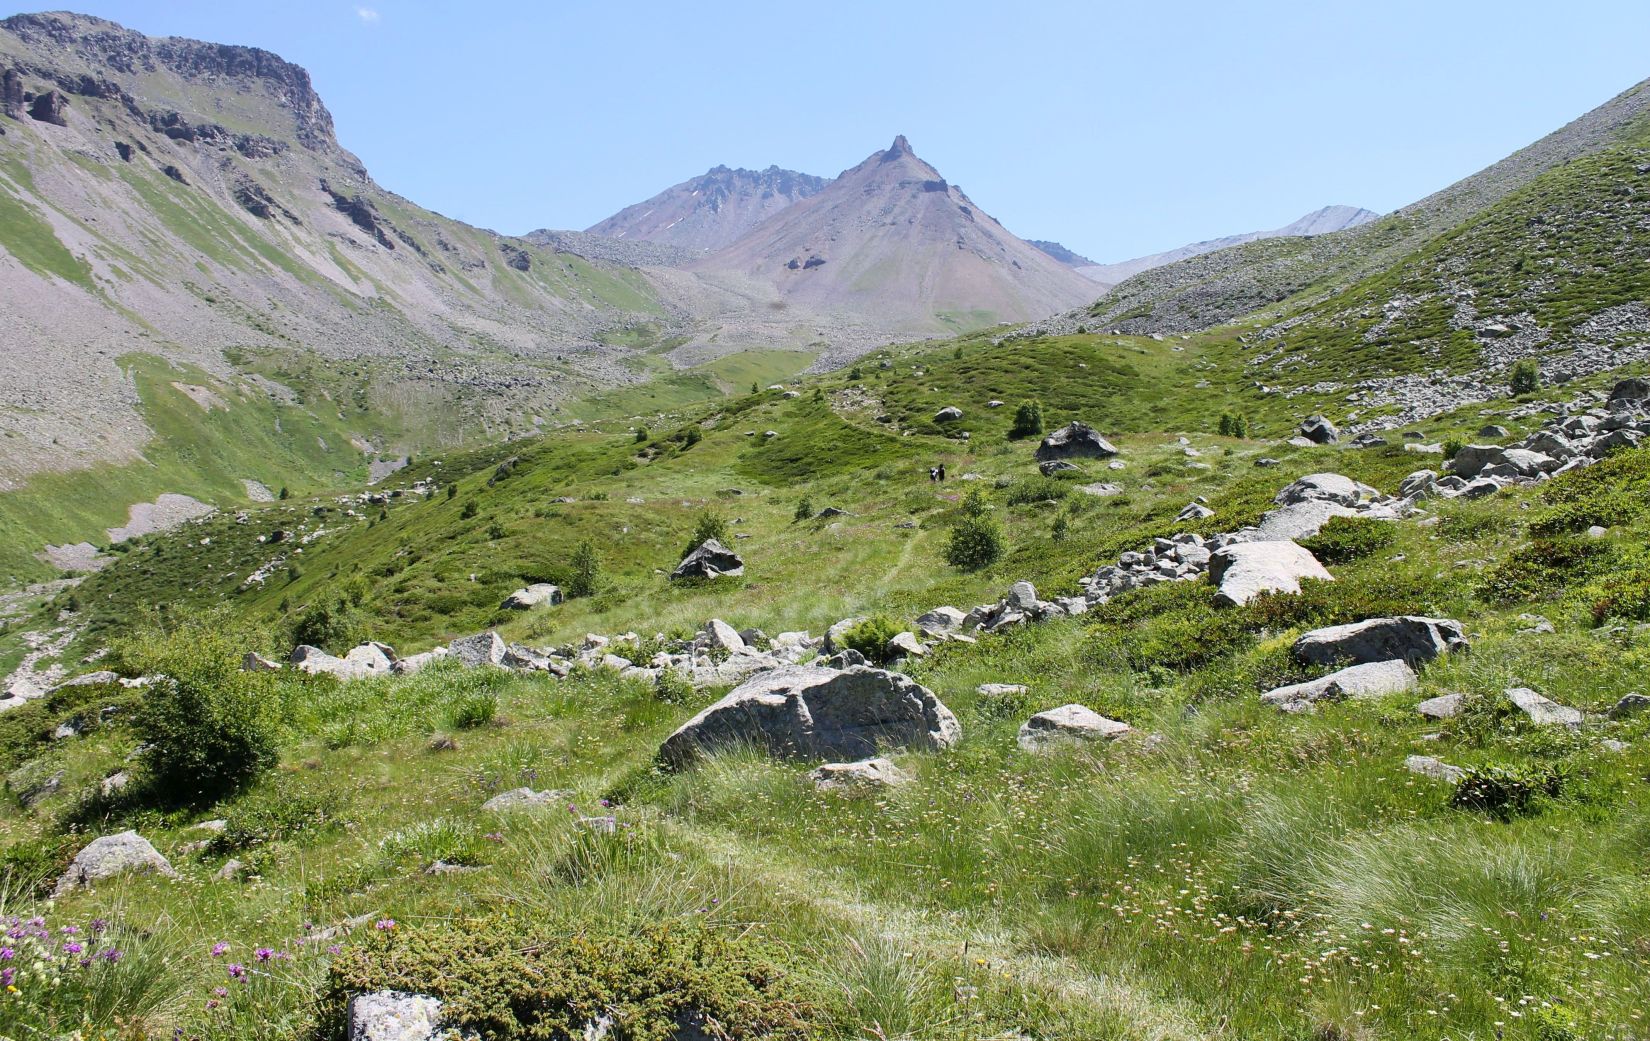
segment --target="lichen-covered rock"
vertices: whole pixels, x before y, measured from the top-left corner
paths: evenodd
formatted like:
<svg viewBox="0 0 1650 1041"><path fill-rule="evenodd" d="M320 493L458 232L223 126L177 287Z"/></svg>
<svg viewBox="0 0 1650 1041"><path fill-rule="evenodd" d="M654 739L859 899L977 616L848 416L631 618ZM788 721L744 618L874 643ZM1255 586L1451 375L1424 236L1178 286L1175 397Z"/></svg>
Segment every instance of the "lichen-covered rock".
<svg viewBox="0 0 1650 1041"><path fill-rule="evenodd" d="M134 830L111 835L99 837L80 850L73 859L68 869L59 879L53 893L54 898L60 898L78 887L90 887L100 881L126 874L153 873L176 878L176 872L168 861L145 839Z"/></svg>
<svg viewBox="0 0 1650 1041"><path fill-rule="evenodd" d="M678 565L670 576L672 580L697 578L702 579L711 579L723 576L738 576L743 574L744 566L743 559L714 539L708 539L692 550Z"/></svg>
<svg viewBox="0 0 1650 1041"><path fill-rule="evenodd" d="M1333 577L1311 552L1291 541L1239 542L1215 551L1209 558L1210 581L1217 586L1217 600L1225 604L1241 606L1265 592L1300 593L1302 580L1333 581Z"/></svg>
<svg viewBox="0 0 1650 1041"><path fill-rule="evenodd" d="M1305 664L1370 663L1397 659L1415 665L1466 648L1468 644L1461 622L1415 615L1372 619L1361 622L1329 627L1308 632L1297 640L1292 649L1295 659Z"/></svg>
<svg viewBox="0 0 1650 1041"><path fill-rule="evenodd" d="M709 751L749 745L777 758L850 760L869 757L886 748L944 749L960 740L961 728L955 716L933 693L906 676L863 665L837 670L810 665L783 667L754 676L684 724L664 742L658 755L667 768L682 769Z"/></svg>
<svg viewBox="0 0 1650 1041"><path fill-rule="evenodd" d="M1080 421L1073 422L1051 433L1044 438L1035 452L1035 459L1039 461L1074 458L1109 458L1118 454L1118 449L1088 425Z"/></svg>
<svg viewBox="0 0 1650 1041"><path fill-rule="evenodd" d="M1260 700L1291 713L1311 712L1317 702L1378 697L1413 689L1418 683L1418 676L1408 664L1401 660L1388 660L1355 665L1315 679L1274 689L1263 694Z"/></svg>
<svg viewBox="0 0 1650 1041"><path fill-rule="evenodd" d="M1130 733L1132 729L1128 724L1107 718L1080 704L1069 704L1032 715L1020 728L1017 740L1020 747L1028 751L1039 752L1063 742L1114 740Z"/></svg>
<svg viewBox="0 0 1650 1041"><path fill-rule="evenodd" d="M885 757L874 757L853 762L823 764L811 772L810 777L817 790L839 794L864 794L905 784L911 780L910 776Z"/></svg>
<svg viewBox="0 0 1650 1041"><path fill-rule="evenodd" d="M440 1036L442 1002L434 997L391 991L381 991L352 997L347 1008L347 1041L433 1041Z"/></svg>

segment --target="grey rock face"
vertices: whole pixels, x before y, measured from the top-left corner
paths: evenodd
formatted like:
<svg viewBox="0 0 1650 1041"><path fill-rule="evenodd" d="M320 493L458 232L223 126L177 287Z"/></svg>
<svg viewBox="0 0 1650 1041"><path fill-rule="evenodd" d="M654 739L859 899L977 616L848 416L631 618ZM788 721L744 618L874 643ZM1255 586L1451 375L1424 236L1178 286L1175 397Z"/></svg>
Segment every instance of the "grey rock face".
<svg viewBox="0 0 1650 1041"><path fill-rule="evenodd" d="M1613 720L1630 718L1650 708L1650 697L1637 693L1629 693L1621 698L1608 712L1608 717Z"/></svg>
<svg viewBox="0 0 1650 1041"><path fill-rule="evenodd" d="M1035 457L1038 461L1075 458L1090 458L1103 459L1118 455L1118 450L1095 430L1082 421L1075 421L1047 435L1036 450Z"/></svg>
<svg viewBox="0 0 1650 1041"><path fill-rule="evenodd" d="M568 791L554 790L537 791L528 787L521 787L500 793L483 803L481 809L486 812L504 812L552 807L559 807L565 804L572 795Z"/></svg>
<svg viewBox="0 0 1650 1041"><path fill-rule="evenodd" d="M1453 784L1459 782L1467 776L1467 772L1462 768L1448 764L1429 756L1411 755L1405 759L1405 769L1412 773Z"/></svg>
<svg viewBox="0 0 1650 1041"><path fill-rule="evenodd" d="M917 628L925 633L934 634L953 632L960 628L966 615L962 610L951 606L942 606L925 613L916 619Z"/></svg>
<svg viewBox="0 0 1650 1041"><path fill-rule="evenodd" d="M1583 715L1579 710L1558 704L1529 688L1511 688L1505 691L1505 697L1534 723L1541 726L1552 725L1577 726L1583 721Z"/></svg>
<svg viewBox="0 0 1650 1041"><path fill-rule="evenodd" d="M81 849L73 859L67 871L59 879L53 893L54 898L61 898L79 886L90 887L103 880L131 873L156 873L169 877L176 877L176 872L165 858L145 839L134 830L112 835L99 837Z"/></svg>
<svg viewBox="0 0 1650 1041"><path fill-rule="evenodd" d="M1060 473L1075 473L1080 472L1080 468L1074 464L1064 459L1052 459L1039 462L1039 472L1044 476L1053 476Z"/></svg>
<svg viewBox="0 0 1650 1041"><path fill-rule="evenodd" d="M1462 624L1453 620L1411 616L1400 616L1329 627L1307 633L1297 640L1292 649L1293 657L1302 663L1324 665L1345 662L1359 664L1397 659L1415 665L1468 647Z"/></svg>
<svg viewBox="0 0 1650 1041"><path fill-rule="evenodd" d="M1376 490L1337 473L1316 473L1301 477L1284 488L1276 495L1274 501L1280 505L1285 506L1314 501L1328 502L1347 507L1354 507L1364 500L1376 498L1379 494Z"/></svg>
<svg viewBox="0 0 1650 1041"><path fill-rule="evenodd" d="M1630 378L1619 381L1612 389L1609 396L1609 403L1612 408L1623 405L1640 403L1650 399L1650 381L1642 378Z"/></svg>
<svg viewBox="0 0 1650 1041"><path fill-rule="evenodd" d="M823 764L809 774L816 790L841 794L864 794L905 784L911 780L910 776L885 757L875 757L852 762Z"/></svg>
<svg viewBox="0 0 1650 1041"><path fill-rule="evenodd" d="M725 575L738 576L743 574L744 564L742 559L715 539L708 539L690 552L679 564L670 576L672 580L696 578L711 579Z"/></svg>
<svg viewBox="0 0 1650 1041"><path fill-rule="evenodd" d="M451 641L448 648L449 654L466 667L472 668L487 665L501 665L508 649L501 637L494 630Z"/></svg>
<svg viewBox="0 0 1650 1041"><path fill-rule="evenodd" d="M291 660L298 670L312 675L327 674L343 681L390 673L392 662L377 645L364 644L350 650L344 658L338 658L310 645L301 645L293 651Z"/></svg>
<svg viewBox="0 0 1650 1041"><path fill-rule="evenodd" d="M563 592L558 586L548 583L534 583L512 593L501 603L501 608L509 610L527 610L542 604L556 605L563 602Z"/></svg>
<svg viewBox="0 0 1650 1041"><path fill-rule="evenodd" d="M1263 592L1299 593L1302 579L1333 581L1333 577L1309 551L1291 541L1241 542L1214 551L1209 559L1209 578L1218 588L1217 599L1225 604L1242 606Z"/></svg>
<svg viewBox="0 0 1650 1041"><path fill-rule="evenodd" d="M1402 660L1388 660L1355 665L1316 679L1271 690L1261 696L1262 702L1274 705L1286 712L1309 712L1317 702L1378 697L1413 689L1419 680L1413 669Z"/></svg>
<svg viewBox="0 0 1650 1041"><path fill-rule="evenodd" d="M949 406L939 410L934 417L935 423L946 424L959 421L963 418L963 414L962 410L954 406Z"/></svg>
<svg viewBox="0 0 1650 1041"><path fill-rule="evenodd" d="M670 769L681 769L709 751L750 744L777 758L858 759L875 755L884 747L939 749L950 747L960 739L961 729L956 717L928 690L906 676L860 665L840 671L814 666L789 666L755 676L688 721L663 743L659 758Z"/></svg>
<svg viewBox="0 0 1650 1041"><path fill-rule="evenodd" d="M433 1041L440 1036L442 1003L437 998L392 991L382 991L351 997L346 1012L348 1041Z"/></svg>
<svg viewBox="0 0 1650 1041"><path fill-rule="evenodd" d="M1453 693L1425 700L1416 705L1416 710L1420 715L1432 719L1446 719L1459 715L1464 699L1463 694Z"/></svg>
<svg viewBox="0 0 1650 1041"><path fill-rule="evenodd" d="M1017 738L1019 746L1027 751L1040 752L1060 742L1079 741L1114 740L1130 733L1132 729L1128 724L1102 716L1081 704L1070 704L1035 714L1022 725Z"/></svg>
<svg viewBox="0 0 1650 1041"><path fill-rule="evenodd" d="M1235 536L1245 541L1260 542L1304 539L1318 534L1331 518L1339 516L1357 516L1359 511L1335 503L1321 500L1310 500L1279 507L1264 514L1260 524L1254 527L1241 529Z"/></svg>
<svg viewBox="0 0 1650 1041"><path fill-rule="evenodd" d="M1298 429L1301 436L1316 444L1331 444L1339 441L1339 430L1332 422L1322 415L1313 415L1301 423Z"/></svg>

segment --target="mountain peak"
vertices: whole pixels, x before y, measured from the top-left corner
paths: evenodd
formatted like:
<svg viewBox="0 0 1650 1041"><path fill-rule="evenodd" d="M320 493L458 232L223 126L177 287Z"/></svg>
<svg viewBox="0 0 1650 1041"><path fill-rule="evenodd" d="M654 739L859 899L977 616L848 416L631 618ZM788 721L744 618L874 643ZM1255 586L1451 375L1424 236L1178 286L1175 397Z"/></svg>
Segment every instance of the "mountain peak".
<svg viewBox="0 0 1650 1041"><path fill-rule="evenodd" d="M904 156L915 156L906 136L901 134L896 136L891 146L882 154L882 161L886 162L894 160Z"/></svg>

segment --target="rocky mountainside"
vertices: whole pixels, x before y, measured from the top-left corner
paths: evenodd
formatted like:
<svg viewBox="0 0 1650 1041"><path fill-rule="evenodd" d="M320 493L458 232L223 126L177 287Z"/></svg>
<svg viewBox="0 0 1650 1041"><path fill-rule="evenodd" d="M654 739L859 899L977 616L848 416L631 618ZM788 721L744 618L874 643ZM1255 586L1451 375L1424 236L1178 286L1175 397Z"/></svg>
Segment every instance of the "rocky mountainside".
<svg viewBox="0 0 1650 1041"><path fill-rule="evenodd" d="M1650 81L1643 82L1534 143L1478 173L1380 219L1314 238L1260 240L1155 268L1117 286L1095 306L1090 317L1103 325L1143 332L1178 332L1211 327L1312 288L1314 299L1344 288L1371 274L1383 270L1436 237L1459 227L1548 171L1609 148L1642 133L1650 123Z"/></svg>
<svg viewBox="0 0 1650 1041"><path fill-rule="evenodd" d="M172 38L153 39L106 21L72 14L19 15L0 23L4 110L0 117L0 321L8 331L0 412L0 484L14 484L31 472L135 461L154 432L144 420L128 359L147 354L224 379L239 378L224 354L301 353L327 362L372 359L383 406L426 407L464 397L469 417L502 433L516 414L546 408L576 387L628 378L595 339L602 330L667 313L654 288L636 272L575 257L445 219L381 189L334 137L331 118L304 70L265 51ZM227 408L246 395L299 394L307 388L263 389L241 381L219 396Z"/></svg>
<svg viewBox="0 0 1650 1041"><path fill-rule="evenodd" d="M1093 284L1011 233L919 157L903 136L841 175L815 195L780 211L727 247L693 264L690 269L715 279L735 279L776 295L775 305L829 315L850 315L916 335L1032 318L1082 303L1094 295Z"/></svg>
<svg viewBox="0 0 1650 1041"><path fill-rule="evenodd" d="M1358 226L1379 218L1378 214L1363 208L1333 204L1311 212L1282 227L1273 230L1236 234L1186 245L1167 251L1110 264L1100 264L1078 257L1077 262L1059 258L1086 276L1108 287L1116 285L1141 272L1244 243L1267 239L1317 236Z"/></svg>
<svg viewBox="0 0 1650 1041"><path fill-rule="evenodd" d="M585 230L594 236L631 241L643 241L678 247L696 254L724 248L767 219L795 203L817 194L829 183L828 179L771 166L761 171L717 166L704 174L673 186L641 203L634 204Z"/></svg>

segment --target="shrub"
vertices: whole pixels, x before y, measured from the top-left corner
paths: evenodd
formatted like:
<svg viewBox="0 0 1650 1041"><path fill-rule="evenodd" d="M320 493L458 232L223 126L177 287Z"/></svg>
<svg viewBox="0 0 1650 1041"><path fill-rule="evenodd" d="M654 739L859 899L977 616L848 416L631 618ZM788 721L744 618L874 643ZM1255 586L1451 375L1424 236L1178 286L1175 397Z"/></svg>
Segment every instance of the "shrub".
<svg viewBox="0 0 1650 1041"><path fill-rule="evenodd" d="M1057 543L1066 541L1069 534L1069 523L1066 513L1061 513L1056 517L1051 530L1051 539Z"/></svg>
<svg viewBox="0 0 1650 1041"><path fill-rule="evenodd" d="M808 520L815 516L815 510L811 498L805 497L798 502L792 518L798 522Z"/></svg>
<svg viewBox="0 0 1650 1041"><path fill-rule="evenodd" d="M885 664L889 658L887 651L888 641L906 629L898 621L883 613L868 618L844 632L841 641L842 646L857 651L872 663Z"/></svg>
<svg viewBox="0 0 1650 1041"><path fill-rule="evenodd" d="M725 545L729 540L729 531L725 519L713 511L706 510L698 515L693 533L681 556L686 556L707 540L714 539Z"/></svg>
<svg viewBox="0 0 1650 1041"><path fill-rule="evenodd" d="M456 484L449 484L447 487L447 492L446 497L450 500L456 497L458 489Z"/></svg>
<svg viewBox="0 0 1650 1041"><path fill-rule="evenodd" d="M150 789L169 801L190 803L215 799L246 787L275 766L278 759L279 703L276 681L271 674L241 671L239 662L248 646L245 635L207 621L191 623L169 631L152 630L116 645L116 656L125 671L166 677L150 685L132 723L144 748L141 759Z"/></svg>
<svg viewBox="0 0 1650 1041"><path fill-rule="evenodd" d="M967 518L983 518L989 511L989 504L983 491L978 488L970 488L964 495L958 507Z"/></svg>
<svg viewBox="0 0 1650 1041"><path fill-rule="evenodd" d="M311 645L331 652L342 653L362 642L366 633L363 606L366 594L364 582L352 581L341 590L314 603L303 612L294 624L291 637L293 643Z"/></svg>
<svg viewBox="0 0 1650 1041"><path fill-rule="evenodd" d="M848 378L851 381L859 381L863 379L863 371L859 366L855 366L850 371Z"/></svg>
<svg viewBox="0 0 1650 1041"><path fill-rule="evenodd" d="M649 437L649 432L647 427L643 426L638 426L634 435L634 441L638 444L645 443Z"/></svg>
<svg viewBox="0 0 1650 1041"><path fill-rule="evenodd" d="M471 519L477 516L478 508L476 501L472 499L466 501L462 508L460 513L461 519Z"/></svg>
<svg viewBox="0 0 1650 1041"><path fill-rule="evenodd" d="M1485 813L1497 819L1505 821L1530 812L1538 796L1556 797L1562 789L1564 781L1562 773L1552 768L1533 768L1491 767L1470 769L1458 783L1451 797L1451 806Z"/></svg>
<svg viewBox="0 0 1650 1041"><path fill-rule="evenodd" d="M687 705L695 700L696 690L689 678L678 670L671 668L660 670L656 679L654 693L656 699L662 703L672 705Z"/></svg>
<svg viewBox="0 0 1650 1041"><path fill-rule="evenodd" d="M211 848L214 853L221 854L246 850L343 825L344 799L340 791L329 788L314 788L283 777L273 783L258 786L231 805L224 816L225 827L212 841Z"/></svg>
<svg viewBox="0 0 1650 1041"><path fill-rule="evenodd" d="M1010 506L1029 505L1064 500L1072 494L1071 486L1057 478L1038 476L1019 479L1008 489L1005 502Z"/></svg>
<svg viewBox="0 0 1650 1041"><path fill-rule="evenodd" d="M975 702L975 711L984 718L992 720L1023 719L1035 710L1034 698L1029 690L1014 690L1011 689L978 695Z"/></svg>
<svg viewBox="0 0 1650 1041"><path fill-rule="evenodd" d="M1218 424L1218 431L1221 436L1242 439L1248 437L1249 433L1248 423L1245 417L1228 413L1223 413Z"/></svg>
<svg viewBox="0 0 1650 1041"><path fill-rule="evenodd" d="M1446 461L1451 460L1465 447L1465 442L1457 438L1449 438L1444 441L1442 446L1443 450L1443 457Z"/></svg>
<svg viewBox="0 0 1650 1041"><path fill-rule="evenodd" d="M1594 625L1601 625L1612 619L1639 621L1650 620L1650 571L1635 568L1623 574L1612 575L1603 582L1590 607Z"/></svg>
<svg viewBox="0 0 1650 1041"><path fill-rule="evenodd" d="M1511 393L1515 396L1533 393L1541 388L1541 377L1538 364L1534 359L1526 358L1516 362L1510 370L1509 383Z"/></svg>
<svg viewBox="0 0 1650 1041"><path fill-rule="evenodd" d="M571 572L567 584L567 596L574 598L589 597L595 593L600 581L601 564L591 542L587 540L581 542L576 549L570 562Z"/></svg>
<svg viewBox="0 0 1650 1041"><path fill-rule="evenodd" d="M999 526L987 516L969 516L951 530L945 552L945 560L950 565L964 571L978 571L996 562L1004 553L1004 540Z"/></svg>
<svg viewBox="0 0 1650 1041"><path fill-rule="evenodd" d="M1478 590L1479 597L1487 601L1504 603L1557 598L1571 584L1609 567L1614 552L1610 544L1574 535L1566 535L1555 538L1538 538L1522 551L1509 555L1488 572Z"/></svg>
<svg viewBox="0 0 1650 1041"><path fill-rule="evenodd" d="M437 997L458 1032L496 1038L575 1038L587 1036L586 1027L604 1014L623 1028L617 1036L642 1041L658 1041L691 1033L709 1037L699 1026L712 1023L718 1037L796 1041L818 1036L819 1002L809 986L786 970L777 952L748 939L733 937L696 923L651 925L631 935L570 935L558 930L525 926L509 918L489 918L441 928L401 928L379 931L365 942L349 946L332 964L320 1001L322 1036L342 1036L347 1002L355 994L385 990L409 991Z"/></svg>
<svg viewBox="0 0 1650 1041"><path fill-rule="evenodd" d="M1022 402L1017 408L1009 434L1011 438L1019 439L1039 435L1045 429L1041 402L1034 399Z"/></svg>
<svg viewBox="0 0 1650 1041"><path fill-rule="evenodd" d="M1397 527L1393 522L1361 517L1338 517L1331 517L1317 535L1301 540L1300 544L1325 564L1343 563L1362 558L1392 545L1397 540Z"/></svg>

